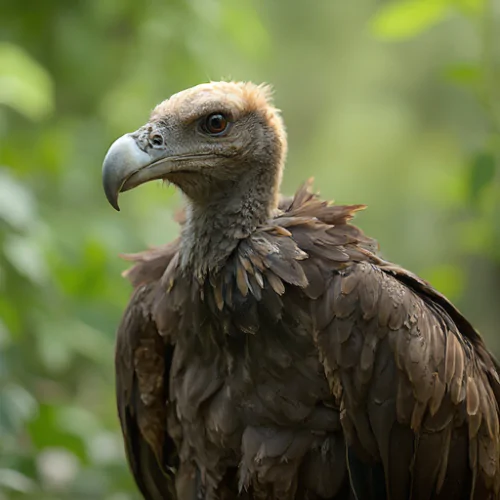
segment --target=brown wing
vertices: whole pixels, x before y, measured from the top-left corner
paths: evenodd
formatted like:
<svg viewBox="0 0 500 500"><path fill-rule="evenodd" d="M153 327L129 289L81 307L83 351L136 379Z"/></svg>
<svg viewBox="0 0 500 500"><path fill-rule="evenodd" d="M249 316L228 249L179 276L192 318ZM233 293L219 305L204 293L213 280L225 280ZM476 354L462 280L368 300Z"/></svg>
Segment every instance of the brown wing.
<svg viewBox="0 0 500 500"><path fill-rule="evenodd" d="M168 373L172 357L173 347L165 345L157 331L150 314L155 287L154 283L139 287L135 290L118 329L115 360L117 405L128 461L139 489L146 500L176 499L173 468L176 467L177 455L174 443L166 431L166 402L168 398Z"/></svg>
<svg viewBox="0 0 500 500"><path fill-rule="evenodd" d="M189 462L180 463L176 443L182 442L182 435L170 387L174 351L176 347L173 339L178 331L185 329L185 315L178 315L179 306L186 296L173 293L167 297L163 280L168 279L168 268L177 262L179 239L171 243L137 254L125 255L124 258L134 262L134 266L123 274L134 284L135 289L118 330L116 350L116 389L118 409L128 460L138 486L146 500L197 499L200 493L200 472ZM166 314L156 315L159 306ZM181 287L177 287L176 292L185 290Z"/></svg>
<svg viewBox="0 0 500 500"><path fill-rule="evenodd" d="M374 254L377 244L348 222L361 206L332 206L309 192L307 183L295 196L291 204L254 238L251 251L245 251L254 268L242 259L243 291L248 284L255 290L254 278L261 270L276 294L283 294L287 285L299 287L312 302L313 331L333 394L341 401L343 427L348 445L348 456L351 479L360 498L423 499L467 499L484 500L500 498L500 457L499 414L500 389L498 365L486 348L481 337L447 299L411 273L383 261Z"/></svg>
<svg viewBox="0 0 500 500"><path fill-rule="evenodd" d="M382 462L387 498L396 499L462 498L482 500L499 498L500 476L499 398L500 388L495 362L488 352L481 338L448 301L416 277L394 266L384 267L365 262L353 265L333 275L324 294L317 302L317 340L332 387L342 387L338 393L345 409L343 423L347 441L353 456L362 462Z"/></svg>

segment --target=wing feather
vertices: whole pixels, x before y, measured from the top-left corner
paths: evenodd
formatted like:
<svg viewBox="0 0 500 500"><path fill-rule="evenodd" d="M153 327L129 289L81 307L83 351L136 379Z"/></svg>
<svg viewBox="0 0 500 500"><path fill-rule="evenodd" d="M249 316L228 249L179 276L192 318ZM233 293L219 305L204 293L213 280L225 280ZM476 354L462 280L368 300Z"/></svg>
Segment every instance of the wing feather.
<svg viewBox="0 0 500 500"><path fill-rule="evenodd" d="M166 346L163 340L158 333L150 315L150 309L155 286L150 284L136 288L118 328L115 360L116 374L116 391L118 412L123 435L128 462L140 491L146 500L175 499L175 479L172 471L177 465L176 449L173 440L165 432L166 412L165 402L168 397L168 373L172 355L170 346Z"/></svg>
<svg viewBox="0 0 500 500"><path fill-rule="evenodd" d="M272 221L287 228L299 248L307 254L308 259L298 261L313 284L310 293L307 285L302 287L307 298L312 299L313 332L331 389L343 409L342 422L350 457L355 457L350 476L362 477L359 460L368 465L369 475L378 476L374 464L382 462L387 496L394 499L460 498L476 500L500 499L500 392L499 365L487 349L481 337L463 315L441 294L414 274L379 258L375 253L377 244L348 222L361 206L335 206L322 201L309 191L309 182L298 191L292 203ZM283 274L285 288L292 282Z"/></svg>
<svg viewBox="0 0 500 500"><path fill-rule="evenodd" d="M331 321L317 335L321 356L340 377L346 413L352 422L361 445L374 461L381 460L385 469L386 488L391 498L405 498L402 492L415 500L429 498L429 494L450 494L457 491L449 478L461 476L469 488L466 496L463 489L457 498L490 499L499 498L500 458L500 437L493 430L499 427L499 408L496 365L478 334L466 336L450 313L451 304L445 309L437 298L435 302L430 287L412 289L410 280L397 280L403 271L385 272L382 265L360 263L336 274L330 284L331 290L318 299L318 318L332 317ZM467 436L467 451L462 460L448 455L463 439ZM393 364L394 381L383 379L387 364ZM367 414L371 425L367 428L363 413ZM401 467L410 475L406 480ZM402 451L413 449L411 455ZM373 316L377 331L373 331ZM377 307L373 307L377 296Z"/></svg>

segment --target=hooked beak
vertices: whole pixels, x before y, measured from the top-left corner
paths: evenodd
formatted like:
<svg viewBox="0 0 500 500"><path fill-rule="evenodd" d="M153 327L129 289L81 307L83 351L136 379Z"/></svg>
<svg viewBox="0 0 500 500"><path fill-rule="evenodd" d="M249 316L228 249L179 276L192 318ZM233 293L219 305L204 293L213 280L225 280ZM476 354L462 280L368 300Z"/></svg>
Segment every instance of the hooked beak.
<svg viewBox="0 0 500 500"><path fill-rule="evenodd" d="M170 158L165 156L165 150L161 149L152 149L149 153L140 148L133 134L126 134L114 142L109 149L104 159L102 171L102 179L104 191L107 199L113 208L119 211L118 201L118 197L120 193L131 189L139 185L149 181L162 178L168 173L169 169L168 165Z"/></svg>

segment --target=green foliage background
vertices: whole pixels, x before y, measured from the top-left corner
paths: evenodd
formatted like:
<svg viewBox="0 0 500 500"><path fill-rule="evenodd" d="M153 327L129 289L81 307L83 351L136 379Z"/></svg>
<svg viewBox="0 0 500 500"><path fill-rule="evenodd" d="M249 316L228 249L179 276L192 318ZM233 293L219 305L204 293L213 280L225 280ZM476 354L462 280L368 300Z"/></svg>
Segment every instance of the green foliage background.
<svg viewBox="0 0 500 500"><path fill-rule="evenodd" d="M158 185L148 185L123 196L119 215L108 206L101 190L100 167L107 148L118 135L136 128L146 120L151 107L174 92L208 79L232 78L271 82L288 126L291 147L283 189L289 193L312 174L323 195L339 202L367 203L370 208L355 221L381 242L382 255L419 273L457 303L483 333L492 349L499 353L500 295L500 0L343 1L253 0L73 0L3 2L0 17L0 499L138 499L125 464L114 405L113 354L114 332L131 290L119 274L127 266L117 255L171 240L177 231L171 215L180 202L179 194Z"/></svg>

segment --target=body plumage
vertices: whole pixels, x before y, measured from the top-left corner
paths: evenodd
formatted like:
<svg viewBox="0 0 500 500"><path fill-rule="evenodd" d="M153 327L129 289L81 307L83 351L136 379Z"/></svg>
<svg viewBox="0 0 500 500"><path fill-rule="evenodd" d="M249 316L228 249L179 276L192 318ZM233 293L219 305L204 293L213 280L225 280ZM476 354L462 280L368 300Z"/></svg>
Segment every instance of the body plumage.
<svg viewBox="0 0 500 500"><path fill-rule="evenodd" d="M250 84L212 83L190 89L157 106L148 125L116 141L105 160L103 175L107 197L116 208L118 193L153 179L167 179L187 194L186 214L179 239L163 247L128 257L135 263L127 274L135 289L118 331L116 361L118 407L129 463L145 499L209 500L238 498L271 500L314 499L499 499L499 417L500 385L497 365L478 333L449 301L417 276L378 257L376 243L349 222L362 205L336 206L323 201L305 185L291 198L279 198L278 192L286 151L286 138L280 116L270 103L267 89Z"/></svg>

